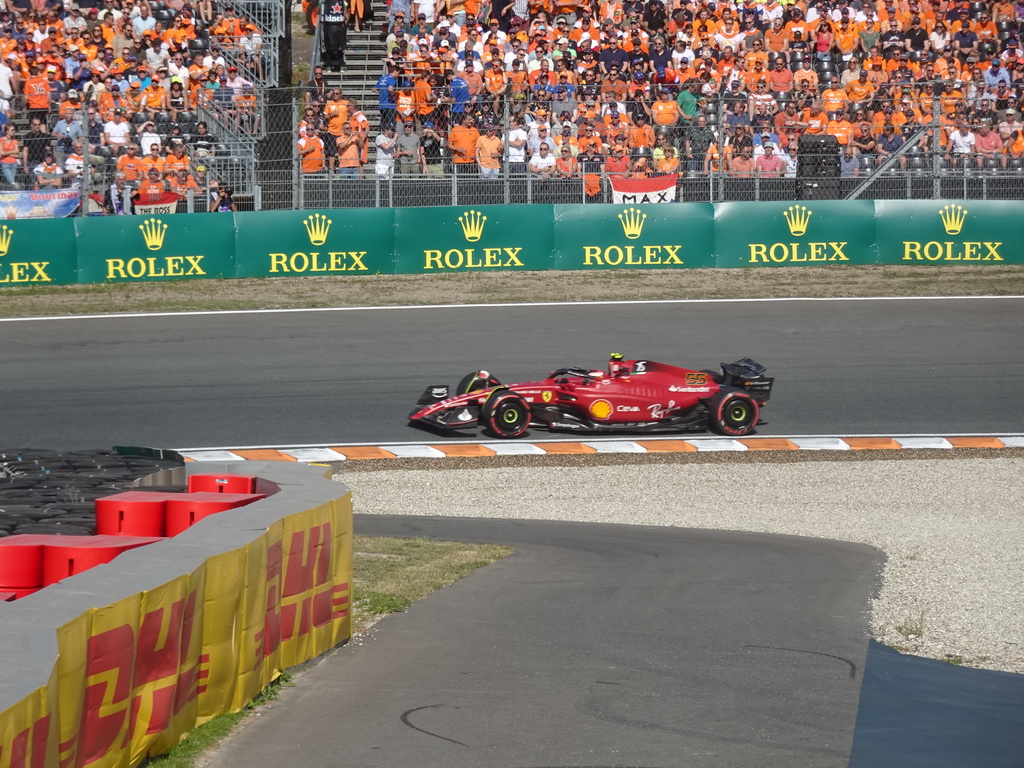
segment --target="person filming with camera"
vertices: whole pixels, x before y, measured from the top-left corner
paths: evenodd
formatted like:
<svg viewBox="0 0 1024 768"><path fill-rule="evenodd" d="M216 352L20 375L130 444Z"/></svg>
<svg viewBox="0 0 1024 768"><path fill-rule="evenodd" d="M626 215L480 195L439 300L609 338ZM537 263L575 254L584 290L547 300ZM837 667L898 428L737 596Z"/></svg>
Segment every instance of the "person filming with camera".
<svg viewBox="0 0 1024 768"><path fill-rule="evenodd" d="M216 200L215 198L210 205L210 212L235 212L237 209L233 197L233 188L229 187L218 188Z"/></svg>

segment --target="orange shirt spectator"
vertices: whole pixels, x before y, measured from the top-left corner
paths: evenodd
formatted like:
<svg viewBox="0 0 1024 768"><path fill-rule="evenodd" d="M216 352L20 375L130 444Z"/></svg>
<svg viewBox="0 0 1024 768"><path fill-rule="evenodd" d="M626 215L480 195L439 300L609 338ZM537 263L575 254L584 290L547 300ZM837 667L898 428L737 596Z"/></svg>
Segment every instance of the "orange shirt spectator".
<svg viewBox="0 0 1024 768"><path fill-rule="evenodd" d="M837 114L835 119L829 122L825 132L831 135L835 136L839 145L844 146L850 143L852 138L854 129L852 124L847 120L844 114Z"/></svg>
<svg viewBox="0 0 1024 768"><path fill-rule="evenodd" d="M118 172L123 173L126 180L134 185L139 181L143 174L146 167L138 153L136 145L129 145L127 152L119 157L116 164Z"/></svg>
<svg viewBox="0 0 1024 768"><path fill-rule="evenodd" d="M187 170L175 174L167 180L167 186L169 191L175 193L178 197L180 201L184 202L187 198L188 190L198 190L198 185L195 180Z"/></svg>
<svg viewBox="0 0 1024 768"><path fill-rule="evenodd" d="M556 170L555 175L563 178L570 178L578 175L578 162L572 153L570 147L563 144L559 152L559 156L556 160L555 167Z"/></svg>
<svg viewBox="0 0 1024 768"><path fill-rule="evenodd" d="M155 168L151 168L139 185L138 190L139 197L144 202L157 200L168 190L159 171Z"/></svg>
<svg viewBox="0 0 1024 768"><path fill-rule="evenodd" d="M315 134L302 136L298 141L297 147L301 160L301 166L303 173L312 173L324 170L324 162L325 158L323 141Z"/></svg>
<svg viewBox="0 0 1024 768"><path fill-rule="evenodd" d="M476 144L480 137L480 133L473 124L472 117L467 115L460 124L456 126L449 132L448 143L452 151L453 164L466 165L476 162Z"/></svg>
<svg viewBox="0 0 1024 768"><path fill-rule="evenodd" d="M831 87L824 89L821 95L823 109L827 112L833 112L845 108L848 100L848 94L839 85L838 78L832 80Z"/></svg>
<svg viewBox="0 0 1024 768"><path fill-rule="evenodd" d="M805 132L814 135L819 135L825 133L829 122L828 116L824 111L814 108L806 108L801 117L801 121L806 125Z"/></svg>
<svg viewBox="0 0 1024 768"><path fill-rule="evenodd" d="M25 81L23 91L26 98L26 105L31 110L47 110L50 106L50 87L48 79L39 75L37 70Z"/></svg>
<svg viewBox="0 0 1024 768"><path fill-rule="evenodd" d="M152 152L142 157L142 164L146 170L147 176L151 171L155 170L162 176L164 172L165 164L165 160L158 152Z"/></svg>

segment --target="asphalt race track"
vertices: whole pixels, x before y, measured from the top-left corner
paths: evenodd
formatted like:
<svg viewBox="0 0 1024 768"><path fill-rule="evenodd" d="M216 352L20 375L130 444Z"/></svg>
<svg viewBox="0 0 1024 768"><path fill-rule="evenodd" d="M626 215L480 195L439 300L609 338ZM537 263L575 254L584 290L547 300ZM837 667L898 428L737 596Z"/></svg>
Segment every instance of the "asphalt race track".
<svg viewBox="0 0 1024 768"><path fill-rule="evenodd" d="M504 381L530 380L564 365L602 366L612 350L702 369L747 355L767 365L777 381L760 435L998 433L1024 431L1024 298L946 300L778 301L660 303L313 311L20 321L0 323L0 399L3 409L0 444L65 449L122 444L174 447L275 446L437 440L407 426L405 418L426 385L456 382L467 371L485 367Z"/></svg>
<svg viewBox="0 0 1024 768"><path fill-rule="evenodd" d="M853 748L859 764L878 767L892 723L857 706L867 645L867 606L882 555L865 546L815 539L722 532L535 522L358 517L359 532L505 542L518 553L388 620L373 642L354 646L316 669L315 684L297 687L221 753L219 765L503 766L845 766ZM1024 433L1024 298L948 300L774 301L438 308L183 315L0 322L0 446L76 449L117 444L172 448L438 441L406 426L406 415L423 389L483 366L505 381L534 378L564 365L602 366L610 351L702 368L748 355L767 365L777 381L761 435ZM873 702L893 700L884 679L868 669ZM854 741L854 721L866 723L869 737ZM893 765L915 764L903 753Z"/></svg>
<svg viewBox="0 0 1024 768"><path fill-rule="evenodd" d="M575 523L357 516L357 530L368 535L429 535L450 539L491 541L516 546L517 554L432 595L403 614L389 617L373 638L326 661L223 749L211 765L256 768L303 767L455 768L585 766L819 768L847 766L866 649L866 609L882 554L863 545L787 536Z"/></svg>

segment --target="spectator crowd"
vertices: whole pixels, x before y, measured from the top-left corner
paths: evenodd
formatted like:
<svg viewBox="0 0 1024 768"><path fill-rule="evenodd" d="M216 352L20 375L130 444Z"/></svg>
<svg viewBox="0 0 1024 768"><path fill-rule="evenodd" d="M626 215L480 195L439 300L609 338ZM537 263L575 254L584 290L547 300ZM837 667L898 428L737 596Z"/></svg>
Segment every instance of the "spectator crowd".
<svg viewBox="0 0 1024 768"><path fill-rule="evenodd" d="M66 4L56 0L0 0L0 183L6 190L50 190L81 187L85 173L97 204L106 213L130 213L130 199L145 202L174 194L181 200L200 191L199 206L206 211L219 197L209 166L219 147L213 130L197 117L200 106L216 117L223 129L256 132L260 118L255 82L263 75L262 36L254 21L230 5L209 0L153 2L145 0L80 0Z"/></svg>
<svg viewBox="0 0 1024 768"><path fill-rule="evenodd" d="M303 172L320 176L469 175L531 174L540 178L583 178L590 194L601 177L639 178L667 174L776 178L796 175L801 154L830 145L843 177L864 175L911 141L916 152L932 153L925 165L919 154L903 153L893 165L931 170L932 156L944 169L1024 169L1024 126L1021 122L1024 55L1020 39L1024 3L939 0L698 1L624 0L579 4L573 0L503 0L490 5L478 0L392 0L388 13L382 74L373 85L378 113L372 123L354 100L327 84L319 68L308 84L297 143Z"/></svg>

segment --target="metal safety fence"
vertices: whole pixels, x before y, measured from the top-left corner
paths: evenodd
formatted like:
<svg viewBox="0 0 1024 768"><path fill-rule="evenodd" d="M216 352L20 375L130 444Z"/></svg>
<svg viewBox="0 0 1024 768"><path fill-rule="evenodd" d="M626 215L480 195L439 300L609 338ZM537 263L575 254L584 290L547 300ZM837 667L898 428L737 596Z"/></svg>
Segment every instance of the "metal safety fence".
<svg viewBox="0 0 1024 768"><path fill-rule="evenodd" d="M505 144L491 169L481 169L477 161L459 162L447 139L457 117L444 99L429 114L419 113L409 122L411 139L424 147L424 154L387 161L377 148L383 125L392 120L404 135L403 123L381 109L372 87L336 89L329 87L257 88L247 101L200 100L195 112L170 123L158 114L155 127L135 119L129 139L144 156L146 131L154 131L161 137L167 160L176 144L183 143L189 168L206 195L200 203L193 193L183 192L181 210L201 210L213 189L231 188L236 210L264 210L544 203L614 202L613 179L644 179L669 167L679 177L670 199L680 202L871 199L1024 199L1024 127L1011 112L947 111L936 98L931 110L903 120L896 140L882 128L886 121L868 118L862 122L876 147L885 139L888 149L857 151L853 140L801 139L776 116L764 127L736 95L723 94L705 98L693 126L652 127L653 142L635 143L632 134L616 167L607 162L618 128L609 108L599 107L594 115L552 109L548 100L507 101L474 109L479 125L493 125L499 138L518 127L529 137L525 153L513 157ZM127 149L104 143L101 118L80 112L78 137L89 144L72 170L65 151L56 160L65 170L48 188L80 188L83 199L114 187ZM542 141L557 158L564 148L576 160L566 168L529 169ZM28 168L7 185L8 190L38 190L42 180ZM784 162L764 173L756 162L770 144ZM601 136L599 151L590 156L579 150L591 135ZM869 113L891 115L889 102L871 105ZM952 138L955 131L974 137L970 143ZM999 135L998 146L977 139ZM858 122L841 128L848 137ZM315 150L312 161L305 152L312 144ZM342 143L356 151L339 152Z"/></svg>

